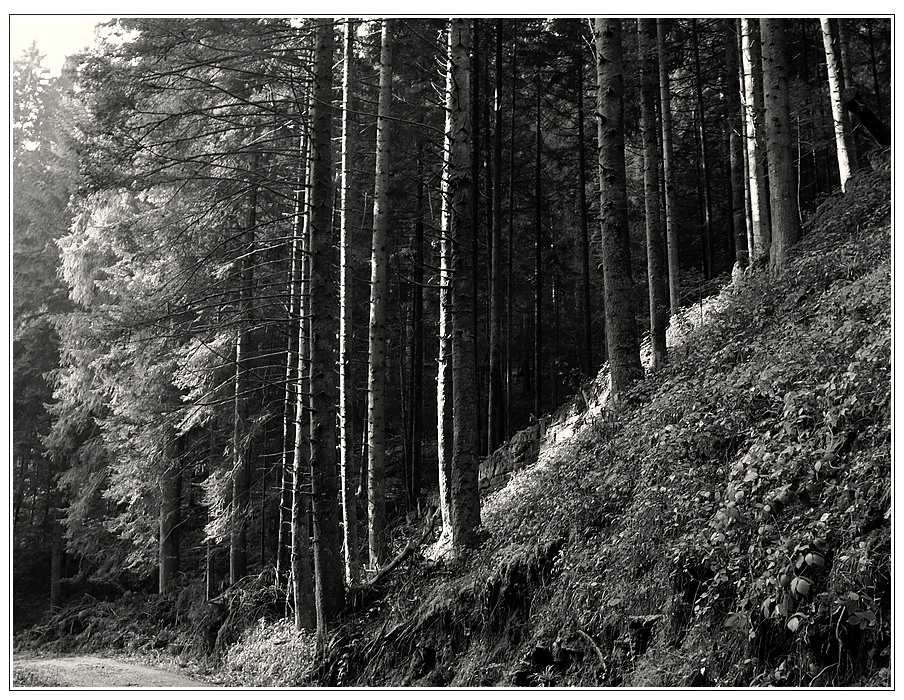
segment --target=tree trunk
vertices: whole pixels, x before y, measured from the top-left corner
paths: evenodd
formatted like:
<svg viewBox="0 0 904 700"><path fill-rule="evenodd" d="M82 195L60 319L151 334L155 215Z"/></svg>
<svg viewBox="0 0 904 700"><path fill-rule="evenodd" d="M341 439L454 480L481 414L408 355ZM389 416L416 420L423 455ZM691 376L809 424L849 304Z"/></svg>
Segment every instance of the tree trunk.
<svg viewBox="0 0 904 700"><path fill-rule="evenodd" d="M640 360L634 310L634 285L631 274L627 203L623 121L624 77L622 65L622 33L621 20L616 18L596 18L594 32L597 51L598 95L597 100L600 186L601 192L600 214L602 227L602 262L605 292L606 331L611 377L611 395L614 401L620 401L627 389L644 375Z"/></svg>
<svg viewBox="0 0 904 700"><path fill-rule="evenodd" d="M345 29L343 87L343 112L341 154L340 215L340 269L339 398L339 454L341 479L344 563L346 583L351 586L359 582L361 565L359 551L356 495L358 487L358 472L354 466L354 439L352 402L353 390L351 354L352 328L352 299L350 209L352 106L352 84L354 72L354 41L356 25L352 18L347 18Z"/></svg>
<svg viewBox="0 0 904 700"><path fill-rule="evenodd" d="M542 416L543 404L543 270L542 199L541 163L542 153L541 109L541 91L543 87L542 81L538 72L535 115L536 160L535 167L535 262L534 349L534 415L538 420Z"/></svg>
<svg viewBox="0 0 904 700"><path fill-rule="evenodd" d="M316 625L316 608L314 596L314 573L312 557L310 524L311 506L311 394L310 390L311 368L311 267L310 248L313 171L314 145L310 140L307 148L306 182L307 202L299 251L299 273L301 282L299 292L298 351L296 355L295 415L291 511L291 554L290 558L291 592L294 608L294 622L297 629L314 629Z"/></svg>
<svg viewBox="0 0 904 700"><path fill-rule="evenodd" d="M577 100L578 109L577 120L578 130L579 182L579 200L581 229L582 297L582 315L584 348L582 365L585 376L592 377L594 372L592 333L592 313L590 263L590 240L588 218L588 205L586 193L586 149L584 125L584 77L583 42L579 42L576 51L576 64L578 81Z"/></svg>
<svg viewBox="0 0 904 700"><path fill-rule="evenodd" d="M749 265L749 254L747 241L744 182L744 148L742 136L740 85L739 80L737 23L735 19L724 19L724 37L726 84L726 99L729 164L730 175L729 200L729 210L736 263L743 269Z"/></svg>
<svg viewBox="0 0 904 700"><path fill-rule="evenodd" d="M242 249L240 266L241 282L239 297L239 326L236 337L233 450L233 468L230 540L230 585L247 575L247 524L250 494L250 471L248 467L248 441L251 341L251 331L253 324L252 297L253 293L256 215L258 191L257 183L251 182L249 200L242 240ZM254 178L257 165L257 154L253 154L249 171Z"/></svg>
<svg viewBox="0 0 904 700"><path fill-rule="evenodd" d="M453 447L451 465L452 552L457 556L469 544L480 521L477 469L477 444L479 429L476 413L476 374L471 303L473 269L468 269L475 235L470 225L471 213L469 170L471 159L470 88L471 80L469 55L470 35L468 19L453 18L450 22L449 41L447 110L449 133L449 145L444 178L448 184L449 214L449 236L452 248L451 292L452 320Z"/></svg>
<svg viewBox="0 0 904 700"><path fill-rule="evenodd" d="M470 300L476 389L475 400L475 408L478 424L478 437L482 431L483 425L482 413L483 399L481 393L480 376L476 369L480 366L477 345L479 322L478 304L479 254L477 245L480 229L480 189L481 151L480 102L481 73L480 19L475 17L472 21L472 60L471 100L470 104L471 114L471 169L470 188L471 206L470 210L472 235L475 242L470 251L471 259L469 264L472 270Z"/></svg>
<svg viewBox="0 0 904 700"><path fill-rule="evenodd" d="M836 56L829 17L820 18L825 53L833 121L840 182L842 191L846 193L847 183L851 176L852 170L848 146L849 140L848 135L849 127L843 102L843 86L841 73Z"/></svg>
<svg viewBox="0 0 904 700"><path fill-rule="evenodd" d="M386 314L388 302L388 264L387 237L389 194L389 152L392 75L392 20L383 19L376 146L376 163L371 270L370 319L369 331L368 424L368 536L370 568L377 569L385 563L388 534L388 526L385 509L385 446Z"/></svg>
<svg viewBox="0 0 904 700"><path fill-rule="evenodd" d="M853 68L849 50L848 35L844 18L839 17L836 21L837 27L838 60L840 84L843 102L847 90L854 86L853 76L852 72ZM858 172L860 168L849 111L845 109L842 114L844 119L847 150L852 174Z"/></svg>
<svg viewBox="0 0 904 700"><path fill-rule="evenodd" d="M423 144L419 139L417 155L417 188L412 295L412 332L411 375L412 391L411 404L412 410L410 456L410 464L406 486L409 508L413 510L418 509L421 495L421 484L423 437L423 377L424 355L424 311L423 304L424 262L424 197Z"/></svg>
<svg viewBox="0 0 904 700"><path fill-rule="evenodd" d="M302 247L302 224L306 202L307 167L306 162L308 155L307 138L303 136L299 151L301 162L301 171L295 193L291 249L291 263L289 283L289 311L283 440L283 464L280 489L279 524L276 565L276 577L281 582L291 555L293 459L294 455L296 406L299 399L296 392L298 384L298 363L301 305L300 296L304 263Z"/></svg>
<svg viewBox="0 0 904 700"><path fill-rule="evenodd" d="M703 268L705 279L711 279L714 275L714 250L712 214L712 197L709 176L709 161L704 101L703 96L700 58L699 51L699 42L696 19L691 19L695 70L695 92L699 119L700 159L702 182L704 222Z"/></svg>
<svg viewBox="0 0 904 700"><path fill-rule="evenodd" d="M677 205L673 170L674 162L670 89L668 58L664 20L657 18L657 37L659 56L660 90L661 96L660 103L662 128L663 172L665 187L665 202L668 274L670 307L672 315L676 315L680 307L680 275L677 218Z"/></svg>
<svg viewBox="0 0 904 700"><path fill-rule="evenodd" d="M786 264L790 248L799 238L800 222L797 204L789 100L788 75L785 47L784 19L760 19L763 51L764 94L766 107L766 126L768 155L771 216L774 223L770 255L770 265L773 272L781 271Z"/></svg>
<svg viewBox="0 0 904 700"><path fill-rule="evenodd" d="M752 224L752 239L753 245L750 251L751 263L762 265L768 257L771 237L771 229L767 198L766 179L764 165L762 101L762 82L759 45L754 20L741 18L741 52L744 69L745 113L747 124L747 146Z"/></svg>
<svg viewBox="0 0 904 700"><path fill-rule="evenodd" d="M656 33L656 20L640 18L638 22L638 49L640 61L641 123L644 156L643 167L650 320L650 334L654 369L660 366L666 359L666 329L669 311L667 289L666 259L659 206L660 198L658 178L659 168L656 110L656 95L658 88Z"/></svg>
<svg viewBox="0 0 904 700"><path fill-rule="evenodd" d="M503 74L502 70L503 54L502 20L496 19L496 59L495 76L493 154L493 223L490 243L491 265L489 278L490 293L489 314L490 318L489 347L488 436L488 453L492 454L504 439L504 411L503 400L501 339L502 325L501 262L501 174L502 152L502 102Z"/></svg>
<svg viewBox="0 0 904 700"><path fill-rule="evenodd" d="M51 519L51 559L50 582L50 603L52 611L60 608L62 604L62 590L63 564L65 555L63 535L63 524L61 520L62 510L60 506L60 494L54 490L49 496L51 503L50 511Z"/></svg>
<svg viewBox="0 0 904 700"><path fill-rule="evenodd" d="M506 275L506 328L505 351L505 429L504 434L506 439L513 434L512 419L513 390L512 353L513 327L513 277L515 201L514 191L515 162L516 111L517 89L517 39L518 35L517 20L513 20L512 63L512 83L510 113L510 131L507 244Z"/></svg>
<svg viewBox="0 0 904 700"><path fill-rule="evenodd" d="M317 22L314 68L314 96L312 108L313 172L311 199L310 263L311 383L311 455L313 530L315 573L315 597L318 635L323 638L329 624L333 622L344 604L344 581L339 524L339 483L336 427L338 391L334 377L338 362L336 340L339 329L337 292L334 286L334 274L338 261L334 253L338 247L331 228L332 200L332 160L331 147L333 36L333 18L324 18Z"/></svg>
<svg viewBox="0 0 904 700"><path fill-rule="evenodd" d="M181 455L173 456L173 446L168 438L163 451L163 469L160 486L161 491L159 521L159 549L158 590L161 595L168 593L173 578L178 571L180 562L180 551L179 534L181 519L180 508L182 475L180 461Z"/></svg>

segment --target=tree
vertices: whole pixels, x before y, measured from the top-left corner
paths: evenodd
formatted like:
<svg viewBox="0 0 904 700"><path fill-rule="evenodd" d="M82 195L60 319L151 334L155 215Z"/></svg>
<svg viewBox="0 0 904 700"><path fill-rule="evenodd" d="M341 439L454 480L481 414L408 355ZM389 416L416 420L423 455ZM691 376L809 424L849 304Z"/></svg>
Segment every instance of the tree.
<svg viewBox="0 0 904 700"><path fill-rule="evenodd" d="M659 58L660 100L662 135L665 218L670 308L673 315L678 313L680 306L680 281L679 248L677 221L677 206L675 190L673 135L667 42L664 20L657 18L657 37Z"/></svg>
<svg viewBox="0 0 904 700"><path fill-rule="evenodd" d="M474 244L474 232L471 224L470 177L471 154L470 63L471 34L468 19L454 18L449 21L447 83L447 136L448 148L444 170L449 210L447 234L451 249L451 281L453 426L450 474L451 536L453 553L457 555L469 544L480 521L477 463L479 427L476 411L476 375L471 302L472 286L471 251Z"/></svg>
<svg viewBox="0 0 904 700"><path fill-rule="evenodd" d="M338 334L338 296L332 281L336 243L333 239L331 222L332 212L332 72L334 39L332 17L316 21L315 33L313 102L312 107L312 162L310 237L310 332L311 336L310 367L311 414L310 418L313 530L315 572L315 595L318 634L323 635L344 605L344 576L340 549L339 514L339 479L336 449L336 421L338 392L334 378L337 365L336 338Z"/></svg>
<svg viewBox="0 0 904 700"><path fill-rule="evenodd" d="M368 367L368 535L370 566L377 569L385 560L388 531L385 509L385 429L386 315L388 284L387 230L389 215L389 175L390 115L392 91L392 20L383 20L380 65L380 78L376 146L376 169L373 222Z"/></svg>
<svg viewBox="0 0 904 700"><path fill-rule="evenodd" d="M760 20L763 51L764 90L771 213L773 228L770 255L770 266L773 271L781 271L786 263L790 247L798 240L800 229L800 222L797 203L792 140L785 42L784 21L780 19L764 19Z"/></svg>
<svg viewBox="0 0 904 700"><path fill-rule="evenodd" d="M746 268L749 263L745 210L744 169L744 144L742 135L740 85L739 81L737 19L723 19L725 62L726 92L726 129L728 144L730 179L729 196L729 207L731 227L734 243L736 262L741 268Z"/></svg>
<svg viewBox="0 0 904 700"><path fill-rule="evenodd" d="M489 308L490 312L488 411L488 453L492 454L504 438L504 404L502 370L502 312L501 265L502 199L501 184L503 128L502 103L503 79L503 35L502 20L497 19L495 24L496 34L496 48L495 85L493 107L494 120L493 139L493 223L490 242Z"/></svg>
<svg viewBox="0 0 904 700"><path fill-rule="evenodd" d="M835 49L835 43L829 18L823 17L820 21L825 52L830 98L834 128L837 159L842 191L845 192L852 173L852 165L849 151L851 142L849 118L844 106L843 97L845 85L843 75Z"/></svg>
<svg viewBox="0 0 904 700"><path fill-rule="evenodd" d="M750 250L751 264L761 264L768 258L771 238L771 228L766 187L762 93L762 72L760 58L759 39L754 21L748 18L741 18L741 51L743 70L744 103L746 123L746 147L748 167L748 195L751 205L751 220L752 246Z"/></svg>
<svg viewBox="0 0 904 700"><path fill-rule="evenodd" d="M621 400L626 390L643 375L634 316L634 285L631 276L624 143L624 76L622 64L622 33L621 20L614 18L596 18L594 22L598 83L597 108L599 152L598 157L601 196L600 213L602 232L602 264L605 294L606 333L611 377L611 394L614 400Z"/></svg>
<svg viewBox="0 0 904 700"><path fill-rule="evenodd" d="M656 98L659 86L656 59L656 23L654 19L638 19L638 49L640 60L641 124L644 158L643 163L650 321L650 333L653 356L653 366L658 368L666 359L666 327L668 319L667 273L665 267L665 247L663 241L660 212L659 167L656 110Z"/></svg>
<svg viewBox="0 0 904 700"><path fill-rule="evenodd" d="M340 309L339 354L339 451L342 497L342 511L346 583L351 586L358 582L360 566L356 498L358 474L353 462L353 446L352 403L353 383L351 358L352 310L352 282L350 214L350 190L352 147L352 85L354 74L354 49L356 25L352 18L347 18L345 25L343 82L342 87L343 103L340 178L340 265L339 269Z"/></svg>

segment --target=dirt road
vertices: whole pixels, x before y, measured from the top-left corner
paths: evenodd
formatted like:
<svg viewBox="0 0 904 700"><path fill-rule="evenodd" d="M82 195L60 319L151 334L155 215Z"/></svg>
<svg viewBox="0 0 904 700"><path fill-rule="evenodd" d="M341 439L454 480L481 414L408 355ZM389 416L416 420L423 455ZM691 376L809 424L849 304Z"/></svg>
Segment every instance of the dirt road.
<svg viewBox="0 0 904 700"><path fill-rule="evenodd" d="M212 685L193 679L187 675L114 659L92 656L71 656L46 658L30 657L13 659L13 687L49 687L54 686L77 687L212 687Z"/></svg>

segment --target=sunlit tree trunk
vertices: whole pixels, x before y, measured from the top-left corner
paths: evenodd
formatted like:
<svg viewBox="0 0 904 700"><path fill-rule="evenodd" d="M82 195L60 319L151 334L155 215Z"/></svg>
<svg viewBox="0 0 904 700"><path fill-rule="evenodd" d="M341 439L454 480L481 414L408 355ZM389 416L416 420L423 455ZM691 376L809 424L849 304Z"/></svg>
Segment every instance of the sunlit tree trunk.
<svg viewBox="0 0 904 700"><path fill-rule="evenodd" d="M368 368L368 537L370 566L375 569L381 566L386 556L388 529L385 510L385 431L386 311L388 303L388 266L387 235L389 195L389 149L392 70L392 21L383 19L376 145L376 166L372 247Z"/></svg>
<svg viewBox="0 0 904 700"><path fill-rule="evenodd" d="M834 45L834 39L829 18L823 16L820 20L826 59L830 98L834 127L836 149L841 187L843 192L847 191L847 183L851 176L852 166L849 154L849 140L848 135L850 128L842 97L844 90L843 79Z"/></svg>
<svg viewBox="0 0 904 700"><path fill-rule="evenodd" d="M773 231L770 253L770 266L773 271L781 271L786 264L790 247L799 239L800 223L797 202L789 100L788 73L785 46L784 19L760 19L763 53L764 89L771 211Z"/></svg>
<svg viewBox="0 0 904 700"><path fill-rule="evenodd" d="M749 176L748 184L751 207L752 229L752 246L750 250L751 264L761 263L768 258L771 238L771 230L766 183L762 104L762 77L760 61L759 39L757 35L755 19L741 18L741 53L744 72L745 111L747 140L746 144Z"/></svg>
<svg viewBox="0 0 904 700"><path fill-rule="evenodd" d="M598 159L601 195L600 214L602 229L602 260L605 294L606 331L611 377L611 396L618 402L630 386L643 376L634 313L634 284L631 276L624 143L624 76L622 64L622 33L621 20L616 18L595 18L594 29L597 57L598 88L597 105L599 154Z"/></svg>
<svg viewBox="0 0 904 700"><path fill-rule="evenodd" d="M449 116L449 147L445 167L449 204L449 237L452 249L451 296L453 330L452 337L453 431L450 483L453 552L456 556L469 544L480 521L477 469L477 458L479 427L476 412L476 373L471 303L472 285L471 252L474 241L474 232L471 226L471 210L469 173L471 161L470 58L470 29L468 19L452 18L449 28L449 39L447 112Z"/></svg>
<svg viewBox="0 0 904 700"><path fill-rule="evenodd" d="M724 35L727 125L730 180L729 195L729 209L736 262L745 269L749 263L745 206L744 173L744 149L742 133L738 53L737 20L725 18L723 27Z"/></svg>
<svg viewBox="0 0 904 700"><path fill-rule="evenodd" d="M659 183L659 161L656 110L656 96L658 89L656 30L656 20L640 18L638 22L638 51L640 60L641 124L644 159L644 190L651 343L654 368L660 366L666 359L666 330L669 309L667 287L666 254L661 223Z"/></svg>

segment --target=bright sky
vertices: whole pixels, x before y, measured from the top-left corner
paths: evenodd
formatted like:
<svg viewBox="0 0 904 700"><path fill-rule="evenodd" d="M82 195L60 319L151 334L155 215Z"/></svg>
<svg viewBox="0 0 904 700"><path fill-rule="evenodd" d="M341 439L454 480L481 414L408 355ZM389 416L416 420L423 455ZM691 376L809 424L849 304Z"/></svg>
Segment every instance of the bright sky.
<svg viewBox="0 0 904 700"><path fill-rule="evenodd" d="M54 76L60 73L65 57L73 54L94 43L94 29L97 24L112 19L108 16L86 15L10 15L10 45L12 57L16 57L29 47L32 41L36 41L40 52L45 56L43 63Z"/></svg>

